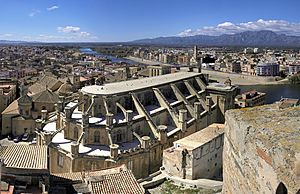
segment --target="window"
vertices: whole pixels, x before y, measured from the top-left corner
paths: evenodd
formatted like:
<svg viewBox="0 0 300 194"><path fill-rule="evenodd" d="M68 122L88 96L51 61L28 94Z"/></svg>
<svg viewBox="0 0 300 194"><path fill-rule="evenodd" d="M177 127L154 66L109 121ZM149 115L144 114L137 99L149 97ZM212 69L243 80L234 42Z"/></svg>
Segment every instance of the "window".
<svg viewBox="0 0 300 194"><path fill-rule="evenodd" d="M100 132L99 131L95 131L94 134L94 143L100 143Z"/></svg>
<svg viewBox="0 0 300 194"><path fill-rule="evenodd" d="M58 166L63 167L64 162L64 158L63 154L59 153L58 154L58 161L57 159Z"/></svg>
<svg viewBox="0 0 300 194"><path fill-rule="evenodd" d="M122 140L122 135L121 131L118 131L117 134L117 142L123 141Z"/></svg>
<svg viewBox="0 0 300 194"><path fill-rule="evenodd" d="M78 135L79 131L78 133L78 129L79 128L75 127L73 133L73 137L76 141L78 139Z"/></svg>

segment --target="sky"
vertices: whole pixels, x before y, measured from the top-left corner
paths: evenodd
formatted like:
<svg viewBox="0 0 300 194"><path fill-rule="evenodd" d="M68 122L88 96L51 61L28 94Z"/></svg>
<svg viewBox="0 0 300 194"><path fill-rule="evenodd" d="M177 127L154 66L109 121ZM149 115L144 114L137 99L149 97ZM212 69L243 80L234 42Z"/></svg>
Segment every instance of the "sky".
<svg viewBox="0 0 300 194"><path fill-rule="evenodd" d="M15 40L32 41L55 42L119 42L128 41L145 38L153 38L163 36L188 36L200 34L210 35L231 34L249 30L272 30L278 33L282 33L290 35L300 35L300 16L299 12L300 4L300 0L183 0L58 0L54 1L50 0L0 0L0 40Z"/></svg>

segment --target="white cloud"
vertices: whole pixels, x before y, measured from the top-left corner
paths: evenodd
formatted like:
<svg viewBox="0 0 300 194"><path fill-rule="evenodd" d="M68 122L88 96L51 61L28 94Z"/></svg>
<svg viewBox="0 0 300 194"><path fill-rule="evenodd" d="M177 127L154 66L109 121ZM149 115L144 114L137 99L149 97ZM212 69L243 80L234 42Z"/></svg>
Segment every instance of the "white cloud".
<svg viewBox="0 0 300 194"><path fill-rule="evenodd" d="M39 10L33 10L31 11L33 12L29 13L29 17L33 17L38 14L42 12Z"/></svg>
<svg viewBox="0 0 300 194"><path fill-rule="evenodd" d="M90 33L86 32L80 32L80 36L82 37L86 37L92 35Z"/></svg>
<svg viewBox="0 0 300 194"><path fill-rule="evenodd" d="M46 38L50 38L46 41L50 41L53 39L60 41L60 40L65 41L91 41L98 40L98 37L93 35L90 33L85 31L81 31L81 28L77 26L66 26L62 27L57 27L57 31L64 34L61 36L53 37L49 36ZM42 37L45 38L45 36Z"/></svg>
<svg viewBox="0 0 300 194"><path fill-rule="evenodd" d="M190 29L184 30L185 31L179 33L178 36L183 36L204 35L211 35L215 36L223 34L233 34L246 31L270 30L280 34L293 35L295 35L300 36L300 23L294 23L283 20L267 20L259 19L259 20L252 22L234 24L230 22L226 22L219 24L215 26L208 26L204 27L194 30Z"/></svg>
<svg viewBox="0 0 300 194"><path fill-rule="evenodd" d="M6 38L11 37L14 35L12 34L0 34L1 39L2 38Z"/></svg>
<svg viewBox="0 0 300 194"><path fill-rule="evenodd" d="M57 5L52 6L47 8L48 11L52 11L59 8Z"/></svg>
<svg viewBox="0 0 300 194"><path fill-rule="evenodd" d="M60 32L69 33L76 33L80 32L80 27L70 26L66 26L64 27L59 27L56 29Z"/></svg>

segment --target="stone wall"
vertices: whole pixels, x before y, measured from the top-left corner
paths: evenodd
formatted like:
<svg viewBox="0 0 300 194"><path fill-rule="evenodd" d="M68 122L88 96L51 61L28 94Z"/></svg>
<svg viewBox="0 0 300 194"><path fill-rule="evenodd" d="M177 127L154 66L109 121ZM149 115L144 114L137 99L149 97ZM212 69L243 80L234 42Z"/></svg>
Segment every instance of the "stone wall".
<svg viewBox="0 0 300 194"><path fill-rule="evenodd" d="M275 193L285 187L289 193L295 193L299 192L300 186L300 130L299 126L300 118L300 107L289 108L285 109L279 109L277 105L273 104L249 109L231 110L226 112L226 119L225 134L223 156L223 193L237 193L241 194L246 193L261 194L266 193Z"/></svg>

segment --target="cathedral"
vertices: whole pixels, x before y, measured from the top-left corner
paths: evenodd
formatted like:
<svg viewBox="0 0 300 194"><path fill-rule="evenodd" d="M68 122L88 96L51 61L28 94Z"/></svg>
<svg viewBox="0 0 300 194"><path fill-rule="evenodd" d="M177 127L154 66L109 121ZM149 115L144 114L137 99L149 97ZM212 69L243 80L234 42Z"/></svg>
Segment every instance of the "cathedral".
<svg viewBox="0 0 300 194"><path fill-rule="evenodd" d="M173 142L200 130L214 123L223 123L225 111L234 107L234 98L239 92L237 87L230 84L208 83L208 75L194 72L181 72L172 74L100 85L84 86L77 95L67 96L60 96L59 100L55 107L55 114L44 116L36 121L37 145L47 145L49 149L49 167L51 173L66 172L78 172L100 170L118 166L124 164L132 171L136 178L143 178L159 170L162 164L162 156L163 150L173 145Z"/></svg>

